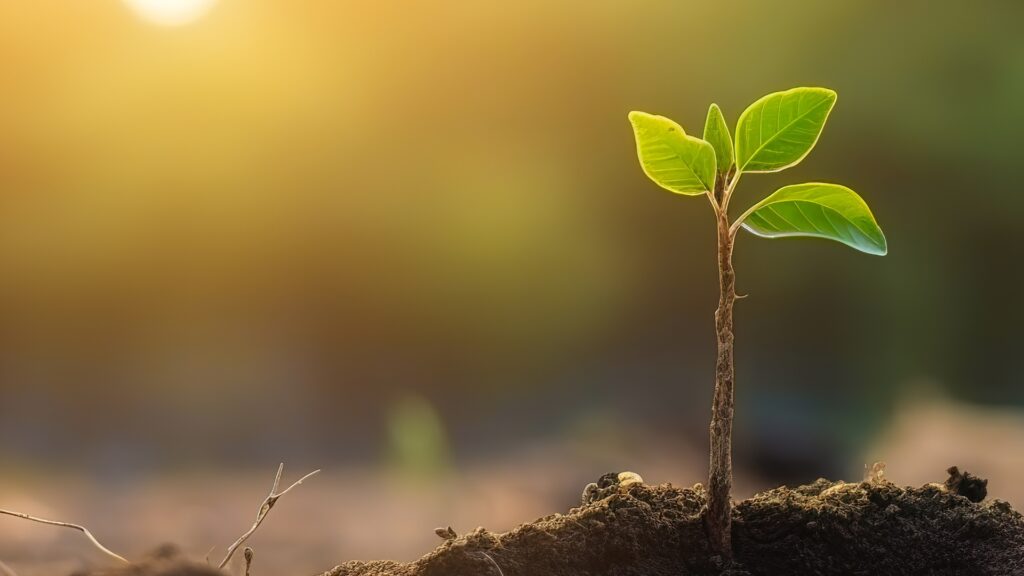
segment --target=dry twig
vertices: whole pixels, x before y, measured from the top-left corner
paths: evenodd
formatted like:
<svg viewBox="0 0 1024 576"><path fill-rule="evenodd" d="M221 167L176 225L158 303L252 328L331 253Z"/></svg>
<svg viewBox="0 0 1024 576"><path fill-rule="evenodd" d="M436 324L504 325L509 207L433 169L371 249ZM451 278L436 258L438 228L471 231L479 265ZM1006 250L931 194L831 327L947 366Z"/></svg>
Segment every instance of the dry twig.
<svg viewBox="0 0 1024 576"><path fill-rule="evenodd" d="M270 493L263 502L259 510L255 521L251 528L230 546L225 557L220 564L218 568L223 569L228 563L239 546L241 546L259 527L279 498L287 493L314 475L320 472L320 470L316 470L304 476L282 491L278 492L282 474L283 474L284 464L282 463L279 467Z"/></svg>
<svg viewBox="0 0 1024 576"><path fill-rule="evenodd" d="M130 563L127 559L111 551L101 544L92 534L89 530L84 527L79 525L62 522L43 519L31 516L27 514L0 509L0 514L7 515L35 522L54 526L70 528L82 532L96 548L105 554L124 563Z"/></svg>
<svg viewBox="0 0 1024 576"><path fill-rule="evenodd" d="M491 564L497 569L500 576L505 576L502 570L495 560L488 553L481 551L481 554L490 561Z"/></svg>

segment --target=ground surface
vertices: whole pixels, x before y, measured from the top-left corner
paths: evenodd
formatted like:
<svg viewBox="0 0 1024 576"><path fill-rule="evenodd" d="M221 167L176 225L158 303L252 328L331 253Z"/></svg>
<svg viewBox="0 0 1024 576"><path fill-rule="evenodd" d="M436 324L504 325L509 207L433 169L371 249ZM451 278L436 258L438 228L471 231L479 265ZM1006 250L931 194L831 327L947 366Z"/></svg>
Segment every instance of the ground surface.
<svg viewBox="0 0 1024 576"><path fill-rule="evenodd" d="M578 505L582 486L607 470L635 469L653 485L676 479L700 479L708 460L704 444L693 446L674 436L649 434L639 422L633 425L592 427L586 442L580 439L527 443L480 460L461 461L438 478L405 478L382 466L333 463L319 459L287 460L284 483L322 465L326 470L284 498L249 544L257 550L252 573L256 576L306 576L323 573L343 560L387 558L405 562L415 560L441 543L433 529L450 524L462 535L479 526L505 531L521 522ZM277 459L254 467L227 466L155 470L146 473L99 464L93 469L38 469L5 459L0 481L0 507L86 525L107 547L132 560L141 559L159 543L175 542L188 557L201 561L214 544L213 562L220 562L226 546L251 525L256 509L271 485ZM1024 415L1010 410L921 403L915 398L915 404L897 410L899 425L879 438L879 444L865 450L861 461L888 460L887 476L898 484L917 486L942 479L942 469L954 461L990 478L991 494L1024 511L1024 459L1006 456L1024 451ZM111 564L77 532L0 517L0 559L21 576L60 576ZM783 482L759 477L753 468L737 468L734 496L740 501ZM241 558L237 556L231 573L242 574ZM795 486L815 477L797 474ZM845 475L859 477L860 470L849 469Z"/></svg>
<svg viewBox="0 0 1024 576"><path fill-rule="evenodd" d="M977 503L954 492L963 484L963 477L953 477L952 491L938 484L906 489L884 481L845 483L822 480L797 488L777 488L739 503L735 508L734 543L737 565L724 572L733 576L870 575L1024 575L1024 518L1004 502L996 500ZM718 559L709 555L700 516L706 498L702 487L623 485L606 476L600 485L583 493L583 505L564 514L551 515L502 534L479 529L460 536L439 531L445 542L416 562L350 562L336 567L322 576L612 576L708 575L724 573ZM103 575L200 576L218 573L206 567L159 560L148 566ZM967 481L976 497L978 484Z"/></svg>
<svg viewBox="0 0 1024 576"><path fill-rule="evenodd" d="M772 576L829 575L1024 575L1024 518L1003 501L977 503L937 485L908 489L886 482L847 484L820 480L808 486L775 489L737 504L733 540L738 565L730 573ZM549 516L501 535L479 530L447 541L432 553L413 563L351 562L337 567L323 576L412 576L501 574L505 576L588 575L646 576L720 573L717 559L709 556L699 514L706 498L702 488L651 487L638 485L625 488L612 484L592 495L589 502L565 515Z"/></svg>
<svg viewBox="0 0 1024 576"><path fill-rule="evenodd" d="M616 444L602 436L592 442L544 442L496 452L493 458L466 461L432 476L406 475L382 465L327 465L319 460L286 462L284 485L321 466L326 469L283 498L248 544L255 548L254 576L318 575L343 560L383 558L412 561L440 543L433 528L450 524L462 532L481 526L508 529L524 521L578 505L581 487L604 471L626 466L643 471L645 479L658 483L675 478L699 478L707 455L673 438L669 444L656 435L624 433ZM0 508L86 525L106 547L131 560L141 559L163 542L173 542L187 556L201 561L213 545L218 546L209 557L218 564L227 546L249 527L272 482L278 461L271 460L265 466L156 471L140 475L115 468L92 477L63 473L31 473L4 465L0 475ZM107 566L111 563L76 532L0 516L0 559L21 576L58 576ZM744 468L735 491L742 498L773 486ZM236 555L234 573L241 573L241 557Z"/></svg>
<svg viewBox="0 0 1024 576"><path fill-rule="evenodd" d="M1024 518L1004 501L973 502L985 495L982 482L951 469L947 485L928 485L921 488L902 488L882 480L852 484L820 480L805 487L774 489L736 504L733 537L737 565L723 571L719 559L710 556L699 515L706 496L701 487L626 485L610 474L584 492L582 505L563 515L553 515L500 534L478 529L461 536L446 528L437 532L445 541L415 563L351 562L337 567L322 576L477 576L490 574L508 576L666 576L728 574L734 576L868 575L1024 575ZM163 559L101 576L203 576L219 574L207 566L182 564Z"/></svg>

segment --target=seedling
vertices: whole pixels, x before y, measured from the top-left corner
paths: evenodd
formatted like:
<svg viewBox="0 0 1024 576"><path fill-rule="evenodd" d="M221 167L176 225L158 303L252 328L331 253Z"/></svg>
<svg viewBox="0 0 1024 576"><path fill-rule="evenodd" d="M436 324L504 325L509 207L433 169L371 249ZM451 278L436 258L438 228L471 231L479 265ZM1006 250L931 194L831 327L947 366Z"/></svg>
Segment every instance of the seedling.
<svg viewBox="0 0 1024 576"><path fill-rule="evenodd" d="M747 108L739 117L734 140L718 105L710 105L702 139L687 135L681 126L668 118L636 111L629 113L640 163L647 176L664 189L686 196L706 196L716 216L720 296L716 313L717 351L715 387L710 428L710 468L705 521L712 549L726 560L731 559L731 512L730 493L732 480L731 441L735 385L733 311L736 295L732 256L737 232L742 228L762 238L815 237L837 241L867 254L884 255L887 251L886 239L865 202L854 191L842 185L817 182L783 186L730 221L727 209L742 174L776 172L798 164L813 148L836 101L836 93L830 89L803 87L766 95Z"/></svg>

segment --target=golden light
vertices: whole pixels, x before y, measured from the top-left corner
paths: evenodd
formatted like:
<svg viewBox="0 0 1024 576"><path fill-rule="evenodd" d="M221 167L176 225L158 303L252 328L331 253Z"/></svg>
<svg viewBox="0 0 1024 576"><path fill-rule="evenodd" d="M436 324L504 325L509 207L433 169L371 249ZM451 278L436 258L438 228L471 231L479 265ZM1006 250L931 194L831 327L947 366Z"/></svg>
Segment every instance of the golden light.
<svg viewBox="0 0 1024 576"><path fill-rule="evenodd" d="M180 26L194 21L205 15L217 0L122 0L143 19L156 24L168 26Z"/></svg>

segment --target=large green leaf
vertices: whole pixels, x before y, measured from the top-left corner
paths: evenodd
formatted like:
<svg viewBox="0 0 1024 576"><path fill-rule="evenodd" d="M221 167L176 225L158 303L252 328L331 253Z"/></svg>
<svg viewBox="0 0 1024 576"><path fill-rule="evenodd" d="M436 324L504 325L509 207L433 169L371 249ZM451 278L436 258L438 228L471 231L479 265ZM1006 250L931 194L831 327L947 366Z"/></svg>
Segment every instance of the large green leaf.
<svg viewBox="0 0 1024 576"><path fill-rule="evenodd" d="M733 141L728 126L720 109L717 104L712 104L709 108L704 129L703 139L712 145L715 151L717 160L717 167L719 174L727 174L734 164Z"/></svg>
<svg viewBox="0 0 1024 576"><path fill-rule="evenodd" d="M795 165L805 157L817 142L828 116L836 101L836 92L823 88L795 88L787 91L773 93L761 98L744 111L738 121L736 136L736 156L739 170L745 172L774 172Z"/></svg>
<svg viewBox="0 0 1024 576"><path fill-rule="evenodd" d="M808 183L783 187L751 208L740 219L744 228L759 236L773 238L794 236L817 237L838 241L863 252L876 255L885 255L887 251L886 239L864 200L852 190L844 186L824 183Z"/></svg>
<svg viewBox="0 0 1024 576"><path fill-rule="evenodd" d="M701 195L714 189L716 170L715 151L709 143L686 134L678 124L665 117L635 111L628 114L635 136L638 156L642 167L649 178L662 187L670 191L687 195Z"/></svg>

